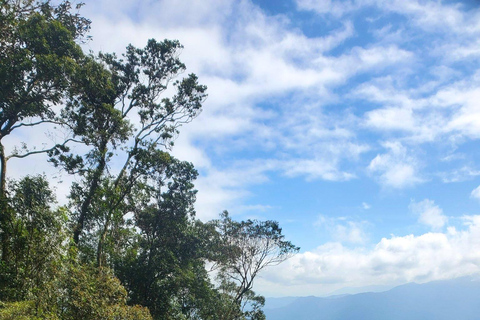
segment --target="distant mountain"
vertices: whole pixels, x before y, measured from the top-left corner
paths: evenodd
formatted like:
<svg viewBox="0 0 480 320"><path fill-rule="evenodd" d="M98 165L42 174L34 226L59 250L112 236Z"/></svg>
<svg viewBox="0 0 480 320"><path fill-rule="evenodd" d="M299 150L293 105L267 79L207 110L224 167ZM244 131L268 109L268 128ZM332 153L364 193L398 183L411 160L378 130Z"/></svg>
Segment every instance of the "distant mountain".
<svg viewBox="0 0 480 320"><path fill-rule="evenodd" d="M355 294L367 292L382 292L387 291L397 286L395 285L377 285L373 286L355 287L347 287L340 289L336 290L329 295L336 295Z"/></svg>
<svg viewBox="0 0 480 320"><path fill-rule="evenodd" d="M388 291L376 293L364 293L323 298L316 297L286 298L271 298L267 299L265 311L268 320L480 320L480 281L470 277L419 284L412 283L396 287Z"/></svg>

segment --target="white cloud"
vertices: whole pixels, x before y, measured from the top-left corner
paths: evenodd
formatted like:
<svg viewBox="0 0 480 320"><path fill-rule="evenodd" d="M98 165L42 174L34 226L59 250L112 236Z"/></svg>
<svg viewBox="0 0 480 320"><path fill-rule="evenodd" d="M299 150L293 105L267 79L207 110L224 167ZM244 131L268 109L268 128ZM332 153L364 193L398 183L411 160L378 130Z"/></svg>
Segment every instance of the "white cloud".
<svg viewBox="0 0 480 320"><path fill-rule="evenodd" d="M306 160L293 160L281 163L286 175L292 177L301 176L305 176L308 180L317 179L321 179L331 181L344 181L349 180L355 178L355 175L347 172L339 171L337 164L334 162L326 160Z"/></svg>
<svg viewBox="0 0 480 320"><path fill-rule="evenodd" d="M412 110L405 108L396 108L388 107L390 108L377 109L366 113L366 125L375 128L386 130L406 130L410 131L415 128L415 124Z"/></svg>
<svg viewBox="0 0 480 320"><path fill-rule="evenodd" d="M201 173L194 186L198 189L197 200L195 205L197 217L204 221L215 218L224 210L229 210L234 215L240 212L244 212L247 208L241 202L251 194L246 190L249 186L265 182L268 178L265 173L270 169L268 162L263 165L251 162L241 164L237 164L235 167L222 170L215 169L214 167L204 169L204 174ZM269 205L262 205L265 210Z"/></svg>
<svg viewBox="0 0 480 320"><path fill-rule="evenodd" d="M385 237L371 249L361 247L350 249L339 243L328 243L319 247L313 251L305 252L297 255L278 266L265 271L256 286L256 290L266 295L304 295L324 295L344 287L356 287L376 285L396 285L408 282L425 282L480 273L480 216L469 216L464 218L465 228L460 231L451 226L445 233L428 233L418 236L410 235Z"/></svg>
<svg viewBox="0 0 480 320"><path fill-rule="evenodd" d="M398 141L396 142L387 142L382 145L389 151L384 154L378 154L370 163L367 169L372 173L378 176L379 182L386 187L403 188L414 185L423 181L422 179L418 177L418 164L415 158L407 154L407 149Z"/></svg>
<svg viewBox="0 0 480 320"><path fill-rule="evenodd" d="M362 202L362 208L366 210L371 209L371 205L365 202Z"/></svg>
<svg viewBox="0 0 480 320"><path fill-rule="evenodd" d="M385 12L392 12L403 15L408 17L411 23L427 31L434 32L460 33L459 34L478 32L480 25L475 18L466 15L461 5L457 3L451 4L430 0L393 0L389 1L379 0L339 0L335 1L329 0L295 0L299 9L313 11L322 15L330 15L336 18L360 9L373 6Z"/></svg>
<svg viewBox="0 0 480 320"><path fill-rule="evenodd" d="M389 133L395 133L399 138L414 144L420 144L428 142L461 144L466 139L480 139L480 112L478 107L480 99L480 73L476 73L457 81L451 81L448 70L442 70L438 76L438 81L427 82L421 88L398 88L393 77L379 77L361 85L354 90L354 95L359 98L365 99L378 107L364 114L363 124L366 128ZM446 84L447 79L451 82Z"/></svg>
<svg viewBox="0 0 480 320"><path fill-rule="evenodd" d="M311 10L316 12L320 14L330 14L336 17L340 17L346 13L355 10L358 6L354 3L357 1L346 0L348 1L316 0L297 0L296 2L299 9L304 10Z"/></svg>
<svg viewBox="0 0 480 320"><path fill-rule="evenodd" d="M443 210L434 203L434 201L428 199L424 199L424 200L420 202L416 202L412 201L409 207L411 211L419 216L419 222L428 226L435 230L439 230L446 225L448 221L448 217L443 214Z"/></svg>
<svg viewBox="0 0 480 320"><path fill-rule="evenodd" d="M447 183L460 182L473 179L475 177L480 175L480 171L470 167L471 166L465 165L464 166L457 169L455 169L449 172L444 172L440 174L441 177L443 182ZM446 157L448 158L444 160L448 162L451 157ZM460 155L456 157L458 158L459 156L461 160L461 155ZM454 154L453 156L452 154L453 158L455 158Z"/></svg>
<svg viewBox="0 0 480 320"><path fill-rule="evenodd" d="M473 190L470 195L473 198L480 200L480 186L479 186Z"/></svg>
<svg viewBox="0 0 480 320"><path fill-rule="evenodd" d="M368 234L365 230L368 224L366 221L357 221L347 217L342 217L334 218L321 215L317 219L317 220L314 224L316 227L326 231L330 234L332 239L341 243L358 244L365 244L368 240Z"/></svg>
<svg viewBox="0 0 480 320"><path fill-rule="evenodd" d="M293 28L287 16L270 16L249 1L177 1L155 1L147 5L135 1L89 0L82 11L93 21L92 34L95 40L87 44L86 49L122 52L129 42L142 47L149 38L177 38L185 45L180 58L187 63L188 72L195 72L209 88L209 97L199 118L182 128L173 153L180 158L191 161L201 170L203 176L199 180L199 212L222 210L246 196L249 183L245 180L233 188L224 183L214 187L211 182L221 171L228 175L236 170L236 161L220 169L214 158L227 152L250 151L260 146L272 151L271 168L258 170L264 176L266 171L278 171L289 177L300 177L310 180L346 181L359 177L353 165L371 148L370 141L362 141L357 137L364 127L385 133L398 132L418 141L431 141L443 135L459 135L474 138L480 137L478 109L478 79L470 79L433 91L439 87L435 85L427 98L417 91L404 89L401 81L404 71L419 62L419 53L401 41L372 42L330 53L347 41L359 36L354 24L346 18L322 36L307 36L298 28ZM360 1L298 0L298 8L341 16L364 6L372 6L414 17L417 24L434 26L443 20L455 30L467 26L468 34L475 34L475 20L455 6L438 4L431 1L395 1L393 8L383 1L365 0ZM419 161L404 149L399 151L387 147L387 152L376 156L367 168L385 187L402 188L421 182ZM324 107L334 103L349 104L352 98L362 97L375 103L368 112L355 117L350 109L336 114ZM336 89L350 86L349 81L359 75L368 74L371 79L371 71L380 77L357 87L353 93L339 94ZM403 28L385 28L379 37L383 39L390 33L396 33ZM275 105L268 112L257 104L270 102ZM427 10L438 13L438 19ZM445 109L445 114L439 113L437 109ZM282 102L287 96L290 100L286 103Z"/></svg>
<svg viewBox="0 0 480 320"><path fill-rule="evenodd" d="M448 4L436 1L428 0L429 1L417 0L398 0L390 1L376 0L376 4L380 9L405 15L409 17L414 24L430 32L449 32L462 33L472 31L477 28L477 23L473 20L468 19L458 4ZM371 2L370 0L364 0L360 2Z"/></svg>

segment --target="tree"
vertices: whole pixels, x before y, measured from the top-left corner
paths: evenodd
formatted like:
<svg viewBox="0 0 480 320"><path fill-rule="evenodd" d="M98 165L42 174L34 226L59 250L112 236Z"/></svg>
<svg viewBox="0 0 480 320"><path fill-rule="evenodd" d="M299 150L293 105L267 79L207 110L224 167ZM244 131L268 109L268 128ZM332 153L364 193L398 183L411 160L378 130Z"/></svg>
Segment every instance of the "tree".
<svg viewBox="0 0 480 320"><path fill-rule="evenodd" d="M214 267L219 268L217 277L220 283L220 291L229 296L233 304L239 307L243 311L243 315L250 319L262 319L263 315L261 308L264 303L264 298L258 296L252 291L254 280L262 270L269 266L277 265L289 258L298 251L299 247L294 246L290 241L286 241L278 222L269 220L267 221L249 220L238 222L231 219L227 211L221 214L221 219L215 220L211 222L215 227L219 235L217 242L217 254Z"/></svg>
<svg viewBox="0 0 480 320"><path fill-rule="evenodd" d="M109 268L97 268L77 262L75 248L68 248L68 236L66 226L67 216L65 208L52 209L55 199L44 176L28 176L19 181L11 181L9 189L9 208L13 213L11 237L9 243L12 254L10 260L2 260L0 266L0 302L0 319L60 319L64 320L81 318L110 320L151 319L148 309L138 306L127 306L127 291Z"/></svg>
<svg viewBox="0 0 480 320"><path fill-rule="evenodd" d="M9 188L10 197L8 203L8 209L12 218L8 227L10 236L8 249L11 253L10 259L1 261L0 268L0 301L16 301L30 299L35 296L37 291L57 273L61 255L65 249L64 244L66 237L66 227L67 217L65 208L52 209L55 203L55 197L44 176L28 176L19 181L12 181Z"/></svg>
<svg viewBox="0 0 480 320"><path fill-rule="evenodd" d="M1 162L0 171L0 196L4 196L6 185L6 175L7 161L11 158L22 158L32 154L47 151L41 150L21 152L17 151L8 156L2 141L15 130L24 127L30 127L54 121L55 115L52 106L60 103L70 83L70 78L76 67L76 61L83 56L83 52L75 41L84 35L89 27L89 21L79 15L70 13L71 5L67 0L56 7L52 7L49 1L38 2L31 0L14 1L4 0L0 2L0 31L0 58L1 62L0 67L0 118L0 158Z"/></svg>
<svg viewBox="0 0 480 320"><path fill-rule="evenodd" d="M79 174L81 182L73 186L71 196L75 219L73 230L74 242L79 244L82 233L97 229L96 250L97 264L101 265L105 259L104 248L107 236L114 221L119 221L133 209L127 203L127 196L136 188L149 180L156 169L155 165L164 155L157 150L168 148L173 144L172 140L178 132L178 127L192 120L200 111L202 102L206 97L205 86L198 84L197 77L192 74L183 79L172 81L186 68L178 58L178 50L182 48L178 41L165 40L161 43L151 39L143 50L130 46L120 60L113 54L99 54L99 61L93 58L87 61L78 76L79 89L74 91L62 115L73 132L75 139L91 149L84 155L73 154L62 148L50 152L53 163L66 169L70 172ZM114 159L124 161L117 172L109 171L109 164ZM171 97L163 97L162 95L171 81L177 92Z"/></svg>
<svg viewBox="0 0 480 320"><path fill-rule="evenodd" d="M139 306L127 306L127 292L119 280L109 268L98 268L71 262L67 267L63 276L59 281L59 285L62 290L60 295L56 296L56 303L53 308L46 306L46 308L50 308L50 314L54 314L60 319L65 320L88 319L111 320L152 320L151 316L147 308Z"/></svg>
<svg viewBox="0 0 480 320"><path fill-rule="evenodd" d="M134 209L134 220L139 232L135 238L135 242L131 242L126 255L118 258L114 267L120 278L125 284L130 293L131 302L147 306L155 319L180 319L188 315L188 319L195 319L198 314L206 313L205 308L210 304L206 303L210 298L212 289L209 283L204 264L205 246L201 225L194 220L194 206L196 192L192 181L198 176L191 163L179 161L165 153L151 168L157 168L153 181L157 184L147 188L136 189L132 196L136 199Z"/></svg>
<svg viewBox="0 0 480 320"><path fill-rule="evenodd" d="M2 246L2 259L9 259L8 243L9 235L6 231L12 217L7 214L6 201L7 161L13 158L21 158L40 153L46 152L51 149L30 149L26 146L9 154L5 148L4 139L18 129L27 128L57 121L53 107L60 103L70 85L71 76L75 72L77 60L83 56L82 50L76 43L85 33L89 28L90 21L76 14L71 13L71 5L67 0L55 7L51 6L49 1L19 0L21 1L3 0L0 3L0 149L0 226ZM63 141L58 144L64 145L68 141Z"/></svg>
<svg viewBox="0 0 480 320"><path fill-rule="evenodd" d="M21 319L30 320L39 319L62 320L90 319L101 320L151 320L152 318L147 308L140 306L130 306L126 304L127 292L118 279L113 274L110 269L94 267L70 261L65 261L62 266L61 272L51 281L28 300L5 303L0 302L0 319L11 320Z"/></svg>

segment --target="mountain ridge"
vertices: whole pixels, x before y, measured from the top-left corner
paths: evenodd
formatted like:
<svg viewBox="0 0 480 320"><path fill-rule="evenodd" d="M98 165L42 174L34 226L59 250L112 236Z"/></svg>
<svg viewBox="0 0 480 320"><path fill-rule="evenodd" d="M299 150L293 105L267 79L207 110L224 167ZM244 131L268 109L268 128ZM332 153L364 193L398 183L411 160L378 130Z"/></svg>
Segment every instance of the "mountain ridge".
<svg viewBox="0 0 480 320"><path fill-rule="evenodd" d="M346 320L350 319L361 320L398 320L402 319L417 320L476 320L480 318L480 281L473 277L463 277L455 279L435 281L421 284L413 283L404 284L383 292L369 292L333 297L289 297L283 300L283 305L273 302L276 298L268 298L265 311L268 320Z"/></svg>

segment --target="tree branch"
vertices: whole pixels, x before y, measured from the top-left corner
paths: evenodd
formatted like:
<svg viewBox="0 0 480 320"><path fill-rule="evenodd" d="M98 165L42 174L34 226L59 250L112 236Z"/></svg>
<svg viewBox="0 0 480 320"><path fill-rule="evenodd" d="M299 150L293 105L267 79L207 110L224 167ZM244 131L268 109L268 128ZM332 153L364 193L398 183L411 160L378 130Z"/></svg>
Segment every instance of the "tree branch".
<svg viewBox="0 0 480 320"><path fill-rule="evenodd" d="M53 124L64 125L64 123L58 121L50 120L41 120L41 121L30 123L21 123L17 125L11 127L10 130L13 130L20 127L29 127L38 125L44 123L49 123Z"/></svg>
<svg viewBox="0 0 480 320"><path fill-rule="evenodd" d="M6 158L7 161L11 159L12 158L24 158L33 155L38 154L47 153L54 150L56 148L60 146L64 146L69 142L73 142L82 143L81 141L71 138L66 140L65 141L65 142L61 144L57 144L54 146L48 149L39 150L35 151L31 151L24 154L12 154Z"/></svg>

